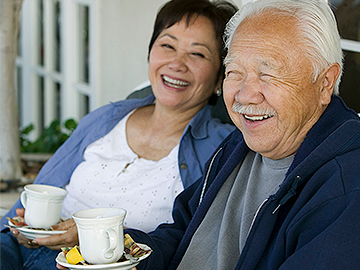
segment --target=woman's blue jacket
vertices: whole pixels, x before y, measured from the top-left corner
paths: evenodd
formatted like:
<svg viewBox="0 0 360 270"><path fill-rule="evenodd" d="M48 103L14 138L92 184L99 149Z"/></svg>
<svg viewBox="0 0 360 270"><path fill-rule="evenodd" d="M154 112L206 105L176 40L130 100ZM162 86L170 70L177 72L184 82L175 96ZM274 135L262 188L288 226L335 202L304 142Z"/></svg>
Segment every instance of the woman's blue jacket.
<svg viewBox="0 0 360 270"><path fill-rule="evenodd" d="M123 100L103 106L85 116L80 122L76 129L70 137L56 152L47 163L43 166L34 182L38 184L46 184L61 187L65 186L69 181L73 171L83 161L83 154L85 149L88 145L104 136L126 115L131 111L137 108L149 105L154 103L155 97L151 95L143 99L137 99ZM207 105L196 114L186 127L180 140L178 159L179 170L183 184L185 188L189 186L202 176L207 159L212 155L214 151L219 145L235 128L233 125L221 123L218 119L213 118L211 115L210 105ZM15 216L15 208L23 208L19 199L8 213L1 219L1 230L5 229L3 225L7 223L6 217L11 217Z"/></svg>

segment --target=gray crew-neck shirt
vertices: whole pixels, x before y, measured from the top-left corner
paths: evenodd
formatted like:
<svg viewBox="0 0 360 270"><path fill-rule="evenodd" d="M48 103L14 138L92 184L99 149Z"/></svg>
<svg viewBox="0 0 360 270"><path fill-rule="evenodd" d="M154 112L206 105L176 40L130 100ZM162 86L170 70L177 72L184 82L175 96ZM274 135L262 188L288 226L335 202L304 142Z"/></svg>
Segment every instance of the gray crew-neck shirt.
<svg viewBox="0 0 360 270"><path fill-rule="evenodd" d="M242 163L238 165L223 185L209 209L204 219L194 234L187 250L177 269L182 270L194 269L199 270L203 269L208 270L212 269L223 270L234 269L243 248L256 212L259 207L268 197L276 192L283 181L286 173L293 160L293 156L288 157L280 160L272 160L264 157L254 152L250 151Z"/></svg>

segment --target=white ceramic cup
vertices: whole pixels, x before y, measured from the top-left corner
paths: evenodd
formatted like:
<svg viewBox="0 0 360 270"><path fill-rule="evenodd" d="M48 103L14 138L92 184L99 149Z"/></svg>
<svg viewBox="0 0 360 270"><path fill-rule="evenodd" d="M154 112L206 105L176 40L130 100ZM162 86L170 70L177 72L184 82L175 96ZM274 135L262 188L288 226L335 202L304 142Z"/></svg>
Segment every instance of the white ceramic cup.
<svg viewBox="0 0 360 270"><path fill-rule="evenodd" d="M24 218L26 224L32 227L39 228L49 229L53 225L59 223L61 217L61 213L63 201L68 192L64 189L48 185L34 184L29 184L24 187L24 191L21 193L20 198L21 202L25 209L25 214Z"/></svg>
<svg viewBox="0 0 360 270"><path fill-rule="evenodd" d="M126 214L126 210L117 208L93 208L95 209L90 209L79 211L73 214L73 218L77 226L78 231L80 251L84 259L91 264L104 264L116 262L121 258L124 248L124 242L123 223Z"/></svg>

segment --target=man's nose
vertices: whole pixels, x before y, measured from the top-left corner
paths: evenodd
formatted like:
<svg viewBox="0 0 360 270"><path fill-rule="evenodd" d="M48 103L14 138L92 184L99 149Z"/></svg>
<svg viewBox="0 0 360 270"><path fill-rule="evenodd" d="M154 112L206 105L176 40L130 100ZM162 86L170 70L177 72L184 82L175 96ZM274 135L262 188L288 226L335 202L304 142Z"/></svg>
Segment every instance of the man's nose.
<svg viewBox="0 0 360 270"><path fill-rule="evenodd" d="M235 100L240 103L244 105L253 104L259 104L263 102L265 98L261 90L261 85L259 81L256 78L246 77L240 85L238 90L235 96Z"/></svg>

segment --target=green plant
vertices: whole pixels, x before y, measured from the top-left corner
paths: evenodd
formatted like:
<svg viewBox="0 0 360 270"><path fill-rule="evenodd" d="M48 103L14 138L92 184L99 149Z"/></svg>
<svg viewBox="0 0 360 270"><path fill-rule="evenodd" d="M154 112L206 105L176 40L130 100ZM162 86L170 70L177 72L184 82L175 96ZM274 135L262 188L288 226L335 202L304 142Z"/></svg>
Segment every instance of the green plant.
<svg viewBox="0 0 360 270"><path fill-rule="evenodd" d="M53 153L62 145L75 129L77 125L76 121L74 119L70 119L66 120L64 124L64 128L61 128L60 121L58 118L51 123L49 127L45 128L39 138L34 141L30 141L29 134L34 130L34 125L32 124L29 125L20 130L20 142L21 146L20 148L22 153Z"/></svg>

